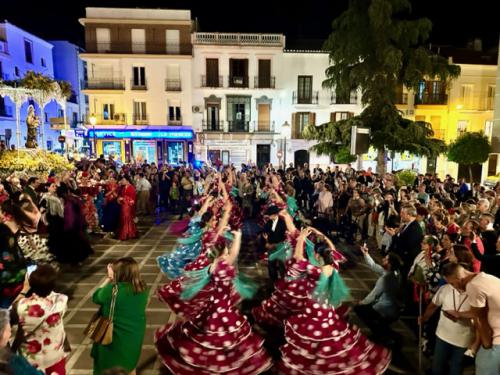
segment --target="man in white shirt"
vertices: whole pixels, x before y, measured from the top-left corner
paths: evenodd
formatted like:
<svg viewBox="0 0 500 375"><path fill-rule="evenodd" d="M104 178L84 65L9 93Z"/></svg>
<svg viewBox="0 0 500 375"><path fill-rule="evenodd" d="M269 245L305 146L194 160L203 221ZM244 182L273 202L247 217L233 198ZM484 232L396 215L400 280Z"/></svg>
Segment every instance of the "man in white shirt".
<svg viewBox="0 0 500 375"><path fill-rule="evenodd" d="M144 215L149 212L148 205L149 207L149 202L151 186L150 182L146 179L143 173L139 173L139 178L136 183L137 197L137 215Z"/></svg>
<svg viewBox="0 0 500 375"><path fill-rule="evenodd" d="M465 292L456 290L452 285L446 284L439 289L428 306L423 316L419 318L419 324L423 324L441 307L440 317L436 332L437 336L432 365L432 375L461 374L463 370L464 353L472 344L474 337L473 327L470 319L467 321L455 321L446 316L445 311L451 310L456 311L468 311L471 309L468 296Z"/></svg>
<svg viewBox="0 0 500 375"><path fill-rule="evenodd" d="M449 263L443 267L442 274L449 283L458 290L466 291L471 309L463 312L459 309L444 311L445 315L453 319L473 319L478 326L482 346L479 350L476 357L476 375L496 375L500 374L500 279L482 272L478 273L474 273L466 270L459 264Z"/></svg>

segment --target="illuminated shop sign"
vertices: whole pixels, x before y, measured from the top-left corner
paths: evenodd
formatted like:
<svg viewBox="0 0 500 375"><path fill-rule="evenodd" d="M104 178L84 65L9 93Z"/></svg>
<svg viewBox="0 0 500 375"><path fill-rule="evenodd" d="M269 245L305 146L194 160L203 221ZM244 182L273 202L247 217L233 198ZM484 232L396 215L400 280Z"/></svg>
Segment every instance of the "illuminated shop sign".
<svg viewBox="0 0 500 375"><path fill-rule="evenodd" d="M193 131L154 131L142 130L138 131L122 130L89 130L89 137L91 138L95 137L100 139L111 138L123 138L146 139L193 139Z"/></svg>

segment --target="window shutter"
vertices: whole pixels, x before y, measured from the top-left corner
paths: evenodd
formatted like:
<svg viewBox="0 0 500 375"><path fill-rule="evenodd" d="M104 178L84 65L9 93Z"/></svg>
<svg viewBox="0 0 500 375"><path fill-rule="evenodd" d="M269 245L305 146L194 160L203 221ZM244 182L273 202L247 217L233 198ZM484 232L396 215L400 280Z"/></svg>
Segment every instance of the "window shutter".
<svg viewBox="0 0 500 375"><path fill-rule="evenodd" d="M336 117L336 112L331 112L330 115L330 122L335 122L336 120L335 115Z"/></svg>
<svg viewBox="0 0 500 375"><path fill-rule="evenodd" d="M312 112L309 114L310 120L309 124L315 126L316 124L316 114L313 112Z"/></svg>
<svg viewBox="0 0 500 375"><path fill-rule="evenodd" d="M297 130L297 113L292 113L292 138L296 138Z"/></svg>

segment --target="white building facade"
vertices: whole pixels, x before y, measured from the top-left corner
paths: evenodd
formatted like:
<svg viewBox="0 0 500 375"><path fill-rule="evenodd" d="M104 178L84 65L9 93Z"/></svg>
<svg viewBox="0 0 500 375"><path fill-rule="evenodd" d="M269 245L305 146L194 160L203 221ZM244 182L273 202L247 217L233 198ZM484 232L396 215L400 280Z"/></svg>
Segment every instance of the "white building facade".
<svg viewBox="0 0 500 375"><path fill-rule="evenodd" d="M193 91L193 123L198 137L195 151L197 159L214 163L232 163L236 166L245 163L254 163L261 165L268 163L277 164L280 146L277 141L281 138L281 126L287 117L282 112L284 96L285 77L282 73L285 37L280 34L195 33L192 34L193 51L193 69L192 73Z"/></svg>
<svg viewBox="0 0 500 375"><path fill-rule="evenodd" d="M21 79L29 70L54 78L54 68L52 52L53 45L42 39L6 21L0 24L0 78L5 81L11 81ZM60 134L59 130L52 129L50 125L50 118L56 118L63 109L54 101L46 105L42 110L38 102L30 99L22 104L20 108L20 121L21 125L20 146L24 147L27 130L25 122L29 105L33 105L40 120L39 143L40 148L52 149L57 143L57 139ZM16 145L16 113L15 104L10 97L0 98L0 139L4 140L7 145ZM45 142L42 142L42 133Z"/></svg>
<svg viewBox="0 0 500 375"><path fill-rule="evenodd" d="M183 161L193 161L193 145L191 91L192 52L191 41L192 25L190 11L178 10L86 8L86 18L79 21L85 26L86 52L80 55L87 65L87 75L84 85L84 92L89 98L89 112L85 122L96 153L107 156L112 154L124 161L144 161L177 164Z"/></svg>

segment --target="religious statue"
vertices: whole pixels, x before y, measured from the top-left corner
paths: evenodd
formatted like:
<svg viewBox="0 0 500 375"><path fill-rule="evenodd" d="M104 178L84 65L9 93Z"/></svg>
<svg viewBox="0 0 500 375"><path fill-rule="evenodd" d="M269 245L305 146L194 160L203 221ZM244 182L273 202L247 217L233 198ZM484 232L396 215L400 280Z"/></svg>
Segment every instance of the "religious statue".
<svg viewBox="0 0 500 375"><path fill-rule="evenodd" d="M37 132L39 124L39 117L35 113L35 109L33 105L29 105L27 112L28 112L26 120L27 130L27 139L25 147L30 149L38 147L37 140Z"/></svg>

